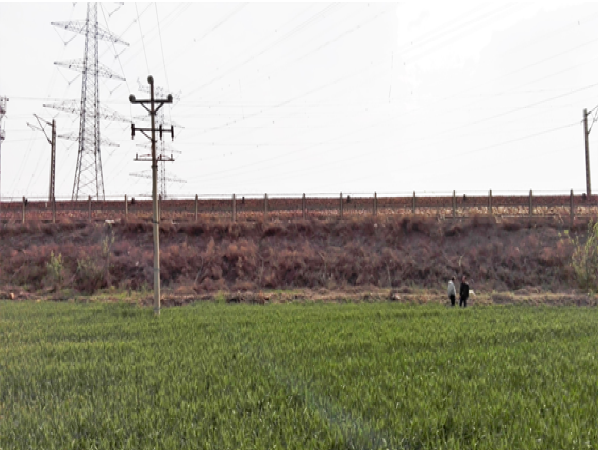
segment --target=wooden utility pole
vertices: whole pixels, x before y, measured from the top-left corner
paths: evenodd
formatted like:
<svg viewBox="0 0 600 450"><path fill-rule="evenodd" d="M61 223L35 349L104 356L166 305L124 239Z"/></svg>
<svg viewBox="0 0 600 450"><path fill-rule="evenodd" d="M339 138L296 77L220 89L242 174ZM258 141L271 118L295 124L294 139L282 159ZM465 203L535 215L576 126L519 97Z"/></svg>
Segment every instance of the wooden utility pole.
<svg viewBox="0 0 600 450"><path fill-rule="evenodd" d="M55 169L56 147L56 123L54 119L52 121L52 127L51 150L51 157L50 180L49 192L50 191L49 201L53 202L55 198Z"/></svg>
<svg viewBox="0 0 600 450"><path fill-rule="evenodd" d="M162 125L157 130L155 127L155 119L157 111L166 103L173 103L173 97L170 93L166 99L154 99L154 79L150 74L147 79L150 89L151 98L148 100L137 100L133 94L129 96L130 103L134 103L140 104L149 112L151 119L151 128L136 128L134 124L131 125L132 135L132 139L134 139L136 130L142 132L145 136L151 140L151 147L152 151L151 155L142 155L141 159L137 154L135 161L152 161L152 167L153 222L154 260L154 311L156 315L160 315L160 266L159 243L159 217L157 191L157 177L158 161L174 161L173 157L168 158L161 155L157 159L156 152L156 130L159 131L160 139L162 139L162 132L171 133L172 138L174 138L174 130L172 125L170 130L163 130ZM151 132L151 137L146 134L147 131ZM150 109L145 105L149 103Z"/></svg>
<svg viewBox="0 0 600 450"><path fill-rule="evenodd" d="M48 200L51 204L55 197L55 170L56 148L56 121L52 119L52 123L49 122L42 119L38 116L34 114L34 117L38 120L39 127L26 123L29 127L35 130L42 131L51 147L51 162L50 166L49 189L49 195ZM47 125L51 126L52 130L51 134L51 138L49 138L42 124L43 121Z"/></svg>

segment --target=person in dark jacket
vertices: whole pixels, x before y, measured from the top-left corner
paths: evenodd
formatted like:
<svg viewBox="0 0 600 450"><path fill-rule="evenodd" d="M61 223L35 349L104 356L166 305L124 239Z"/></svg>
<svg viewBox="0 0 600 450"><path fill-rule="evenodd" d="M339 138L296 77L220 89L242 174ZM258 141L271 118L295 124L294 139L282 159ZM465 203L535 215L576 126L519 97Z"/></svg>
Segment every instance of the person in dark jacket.
<svg viewBox="0 0 600 450"><path fill-rule="evenodd" d="M460 286L459 294L460 298L459 303L459 307L462 307L464 305L465 309L467 306L467 300L469 296L469 291L470 289L466 276L463 276L462 279Z"/></svg>

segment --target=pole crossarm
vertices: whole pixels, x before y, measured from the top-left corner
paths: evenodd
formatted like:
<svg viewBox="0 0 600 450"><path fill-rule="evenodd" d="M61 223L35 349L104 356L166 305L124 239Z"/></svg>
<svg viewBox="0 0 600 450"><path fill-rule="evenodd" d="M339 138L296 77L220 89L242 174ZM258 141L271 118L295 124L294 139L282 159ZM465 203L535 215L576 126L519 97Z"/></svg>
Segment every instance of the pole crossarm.
<svg viewBox="0 0 600 450"><path fill-rule="evenodd" d="M88 31L88 20L81 20L79 21L71 21L51 22L51 25L61 28L65 29L72 32L84 35L87 35ZM98 26L95 35L98 39L115 43L118 43L126 46L130 45L114 34L108 31L103 29Z"/></svg>
<svg viewBox="0 0 600 450"><path fill-rule="evenodd" d="M159 109L165 104L173 104L173 99L171 93L166 99L142 100L136 100L135 95L130 95L129 100L130 98L130 103L135 104L141 104L150 114L155 116ZM158 106L155 106L153 110L145 105L147 104L158 104Z"/></svg>
<svg viewBox="0 0 600 450"><path fill-rule="evenodd" d="M47 134L42 124L43 121L46 125L52 126L52 123L46 121L35 114L34 115L34 116L37 120L39 124L39 127L35 125L33 125L28 122L27 121L27 125L32 129L38 131L42 131L44 134L49 144L53 144L51 139Z"/></svg>
<svg viewBox="0 0 600 450"><path fill-rule="evenodd" d="M593 117L592 122L587 131L588 136L589 135L594 125L597 121L598 111L598 106L595 107L595 108L587 112L587 116L591 115L594 110L596 111L595 114L594 119Z"/></svg>
<svg viewBox="0 0 600 450"><path fill-rule="evenodd" d="M68 68L76 71L83 72L87 69L85 61L82 59L77 59L73 60L53 63L58 66ZM97 71L98 76L114 79L122 81L126 81L126 79L118 74L112 71L111 69L99 62L98 64Z"/></svg>
<svg viewBox="0 0 600 450"><path fill-rule="evenodd" d="M155 86L154 88L155 90L155 94L162 96L163 96L167 95L167 91L163 88L159 86ZM146 93L150 93L150 89L148 86L144 86L141 82L139 78L138 79L138 89ZM180 100L181 94L181 90L180 92L173 95L173 98L174 102L178 102Z"/></svg>
<svg viewBox="0 0 600 450"><path fill-rule="evenodd" d="M132 122L131 126L132 136L132 140L133 140L135 136L135 132L138 131L142 132L146 137L152 141L154 140L145 133L146 132L154 132L158 131L160 135L160 139L162 139L162 134L165 133L170 133L172 137L173 140L174 138L174 127L172 126L168 129L163 129L161 125L159 128L146 128L136 127Z"/></svg>

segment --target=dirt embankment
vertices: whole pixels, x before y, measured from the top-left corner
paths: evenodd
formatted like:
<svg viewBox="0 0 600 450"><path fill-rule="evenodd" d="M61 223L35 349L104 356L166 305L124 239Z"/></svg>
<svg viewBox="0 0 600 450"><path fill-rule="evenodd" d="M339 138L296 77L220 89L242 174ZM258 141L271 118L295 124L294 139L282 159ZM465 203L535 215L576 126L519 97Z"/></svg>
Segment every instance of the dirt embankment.
<svg viewBox="0 0 600 450"><path fill-rule="evenodd" d="M557 295L579 295L570 261L573 250L571 238L586 238L587 222L576 222L572 228L551 219L513 219L500 222L487 218L475 218L458 221L443 221L420 218L400 218L378 222L374 219L335 221L298 221L287 223L256 223L161 225L161 279L166 300L177 304L177 298L210 297L225 292L231 301L265 301L288 298L281 291L294 292L293 297L335 299L341 295L351 299L377 299L397 295L396 300L422 301L432 296L438 300L445 298L445 286L449 277L467 275L481 302L501 303L519 299L523 294L550 301ZM142 292L152 288L153 260L152 231L150 223L130 222L107 225L79 224L43 224L9 225L0 229L0 281L3 291L10 289L32 294L59 292L90 293L113 286L119 291ZM509 291L515 294L496 294Z"/></svg>

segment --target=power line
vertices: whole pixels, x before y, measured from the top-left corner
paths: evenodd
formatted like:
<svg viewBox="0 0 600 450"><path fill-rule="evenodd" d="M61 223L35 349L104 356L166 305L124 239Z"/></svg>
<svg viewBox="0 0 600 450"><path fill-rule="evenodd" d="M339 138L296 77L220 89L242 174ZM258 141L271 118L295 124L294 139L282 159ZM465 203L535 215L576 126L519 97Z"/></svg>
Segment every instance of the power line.
<svg viewBox="0 0 600 450"><path fill-rule="evenodd" d="M338 5L330 4L325 8L288 32L283 36L270 44L265 48L257 52L231 68L229 71L214 77L209 81L192 90L193 91L187 93L188 96L212 84L222 78L229 73L242 67L265 53L279 44L318 20L322 18L338 7Z"/></svg>
<svg viewBox="0 0 600 450"><path fill-rule="evenodd" d="M162 37L160 29L160 21L156 3L154 3L156 15L160 42L161 52L163 64L164 71L167 88L170 91L169 83L168 78L165 61L164 56L164 52L162 40Z"/></svg>
<svg viewBox="0 0 600 450"><path fill-rule="evenodd" d="M529 107L534 106L532 105L527 105L524 107L517 108L506 113L501 114L494 117L498 117L504 115ZM352 134L357 131L361 131L370 128L377 125L378 123L373 124L370 124L358 130L354 130L349 134ZM389 121L397 119L400 116L395 116L390 119L387 119L383 121L379 122L380 125L381 124L389 122ZM467 105L468 106L459 107L449 111L445 111L445 113L462 109L471 105ZM415 111L410 111L405 113L401 114L401 116L405 116L406 115L414 112ZM295 151L291 152L286 153L286 155L297 152ZM547 99L541 102L535 102L538 103L542 103L546 101L550 101ZM524 85L519 85L521 86L517 86L517 89L524 86ZM548 77L549 76L545 76L541 78L544 79ZM525 85L531 84L532 83L525 83ZM562 71L558 73L562 73L564 71ZM429 135L430 138L433 135ZM219 127L213 127L216 128L221 128ZM449 96L451 97L449 98L453 97L455 96ZM438 102L440 101L436 102L434 103L440 103ZM490 119L486 119L484 120L488 120ZM461 128L463 127L458 127Z"/></svg>
<svg viewBox="0 0 600 450"><path fill-rule="evenodd" d="M193 4L189 3L180 4L170 12L168 16L163 20L163 29L167 28L174 20L176 18L189 8ZM133 58L141 51L140 50L129 52L129 58L123 63L126 65L133 60ZM149 43L154 39L151 37L145 40L143 36L140 39L132 44L132 47L136 46L141 41L143 46L145 41ZM153 30L157 29L157 26L151 26L147 34L151 34ZM146 8L140 15L140 18L146 10L152 6L151 2ZM134 23L139 20L134 20L133 24Z"/></svg>
<svg viewBox="0 0 600 450"><path fill-rule="evenodd" d="M147 68L147 72L150 73L147 57L144 40L144 36L142 31L140 17L137 5L137 3L134 3L135 7L136 7L137 19L140 31L141 40L142 44Z"/></svg>
<svg viewBox="0 0 600 450"><path fill-rule="evenodd" d="M307 147L282 154L266 160L257 161L235 169L230 169L215 173L222 176L222 174L257 165L277 159L280 159L291 154L307 150ZM427 138L444 133L469 126L495 118L525 109L531 104L523 107L513 109L508 112L489 118L464 125L451 130L441 131L433 135L428 135ZM543 103L550 100L572 94L597 85L597 82L596 84L575 90L563 95L554 97L540 102L536 102L536 104ZM344 137L350 134L353 134L357 131L361 131L365 129L372 128L375 124L371 124L359 130L354 130L353 132L344 134L338 137ZM368 152L369 156L372 152ZM550 130L554 132L554 129ZM383 122L389 121L387 120Z"/></svg>
<svg viewBox="0 0 600 450"><path fill-rule="evenodd" d="M423 161L416 164L403 167L403 170L411 170L419 167L428 166L433 162L452 159L458 157L480 152L507 145L558 131L564 129L580 125L580 122L575 122L567 125L556 127L539 132L517 138L488 146L465 152L449 154L443 157L432 160ZM269 178L271 180L286 178L293 174L309 171L313 174L318 173L323 171L328 172L331 166L336 166L337 170L341 170L348 165L348 161L355 161L372 155L363 153L353 157L345 157L343 162L338 160L328 163L322 163L316 168L309 168L285 172L281 172L276 175ZM376 177L382 177L382 173L379 173L344 181L347 183L359 181ZM320 185L319 187L333 185L330 184L326 185Z"/></svg>
<svg viewBox="0 0 600 450"><path fill-rule="evenodd" d="M585 43L536 62L522 67L516 70L487 81L486 83L481 83L477 86L473 86L468 89L445 98L439 101L448 100L464 93L488 83L514 74L531 67L538 65L582 47L596 41L589 41ZM277 104L268 109L278 108L298 99L323 89L333 84L338 85L343 80L369 69L370 65L358 71L342 77L325 84L320 87L304 93L296 97ZM228 122L222 125L207 129L207 131L212 131L227 127L234 124L238 123L239 121L258 116L263 113L261 112L247 115L245 118L238 120Z"/></svg>
<svg viewBox="0 0 600 450"><path fill-rule="evenodd" d="M203 40L209 35L219 28L242 9L246 6L246 3L243 3L231 11L223 18L212 27L199 38L198 39L194 38L194 46L201 42ZM171 63L177 60L184 54L188 52L191 48L184 46L184 49L178 54L171 59Z"/></svg>

